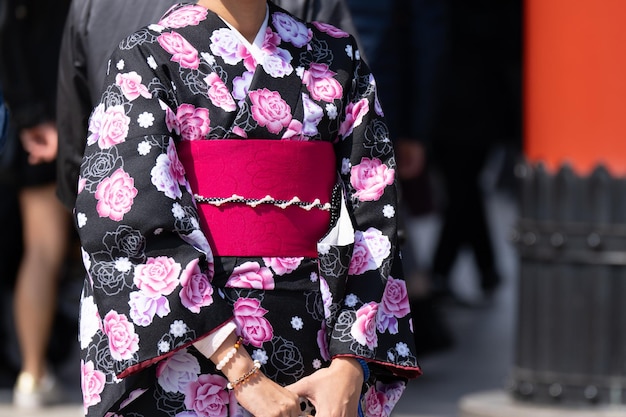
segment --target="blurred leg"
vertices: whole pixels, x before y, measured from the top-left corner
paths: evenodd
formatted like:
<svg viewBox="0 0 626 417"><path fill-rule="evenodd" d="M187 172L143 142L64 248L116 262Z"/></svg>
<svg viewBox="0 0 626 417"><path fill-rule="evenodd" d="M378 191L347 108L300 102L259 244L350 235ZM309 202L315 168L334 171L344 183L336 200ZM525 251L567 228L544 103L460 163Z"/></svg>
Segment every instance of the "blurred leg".
<svg viewBox="0 0 626 417"><path fill-rule="evenodd" d="M22 372L28 373L37 381L44 375L46 364L46 353L56 306L57 285L67 246L69 215L56 197L54 184L44 186L24 188L20 193L20 203L23 221L24 252L17 279L15 290L14 304L16 327L22 360Z"/></svg>

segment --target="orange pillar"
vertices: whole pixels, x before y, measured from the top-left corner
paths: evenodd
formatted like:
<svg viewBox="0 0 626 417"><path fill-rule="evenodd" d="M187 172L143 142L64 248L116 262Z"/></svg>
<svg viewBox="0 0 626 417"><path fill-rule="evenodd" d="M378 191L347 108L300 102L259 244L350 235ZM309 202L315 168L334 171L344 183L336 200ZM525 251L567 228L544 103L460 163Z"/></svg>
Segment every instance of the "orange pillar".
<svg viewBox="0 0 626 417"><path fill-rule="evenodd" d="M530 163L543 162L550 172L555 172L562 164L568 164L580 175L586 175L598 165L603 163L613 176L626 176L626 0L525 0L524 139L525 154Z"/></svg>

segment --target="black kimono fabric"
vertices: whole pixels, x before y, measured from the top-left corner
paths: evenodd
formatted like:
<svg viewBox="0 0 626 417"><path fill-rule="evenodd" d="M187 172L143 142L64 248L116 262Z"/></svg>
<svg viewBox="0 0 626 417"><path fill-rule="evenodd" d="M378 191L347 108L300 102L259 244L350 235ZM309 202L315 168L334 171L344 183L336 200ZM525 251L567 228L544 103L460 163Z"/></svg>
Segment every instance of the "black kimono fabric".
<svg viewBox="0 0 626 417"><path fill-rule="evenodd" d="M365 358L373 372L363 388L362 407L367 416L388 416L409 379L420 374L414 351L411 316L396 243L397 218L394 155L377 99L374 79L360 56L353 38L343 31L322 23L305 24L269 2L269 19L259 54L218 16L199 5L183 4L174 7L157 23L140 30L122 42L110 60L102 100L92 113L75 211L87 274L81 304L82 389L87 416L122 416L221 417L247 414L226 388L227 379L190 344L233 320L251 356L262 363L261 371L280 384L289 384L329 364L334 356ZM344 191L334 206L336 215L327 235L317 243L318 257L215 257L206 237L210 230L201 230L196 203L177 152L177 144L183 141L251 138L278 141L331 141L335 150L339 189Z"/></svg>

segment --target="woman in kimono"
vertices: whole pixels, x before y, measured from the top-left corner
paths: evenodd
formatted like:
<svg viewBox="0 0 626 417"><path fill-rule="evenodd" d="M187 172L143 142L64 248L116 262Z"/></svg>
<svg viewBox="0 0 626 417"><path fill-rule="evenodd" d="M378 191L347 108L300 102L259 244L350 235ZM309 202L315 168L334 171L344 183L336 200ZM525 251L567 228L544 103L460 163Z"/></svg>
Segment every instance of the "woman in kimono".
<svg viewBox="0 0 626 417"><path fill-rule="evenodd" d="M266 0L202 0L197 4L175 5L159 22L142 29L122 42L109 60L102 100L92 113L75 211L87 274L81 302L80 336L83 399L87 416L155 417L296 416L314 413L301 400L307 398L320 416L388 416L409 380L421 374L415 356L409 304L400 264L396 236L396 196L393 151L376 97L375 83L351 35L324 23L306 24Z"/></svg>

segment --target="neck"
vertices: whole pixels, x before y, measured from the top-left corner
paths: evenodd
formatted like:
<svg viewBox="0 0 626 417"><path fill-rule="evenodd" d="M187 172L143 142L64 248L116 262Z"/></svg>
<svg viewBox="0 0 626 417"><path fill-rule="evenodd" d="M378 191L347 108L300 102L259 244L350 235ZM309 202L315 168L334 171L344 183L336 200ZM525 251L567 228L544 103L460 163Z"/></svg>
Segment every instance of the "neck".
<svg viewBox="0 0 626 417"><path fill-rule="evenodd" d="M198 4L217 14L226 21L238 30L248 41L253 42L264 20L266 12L266 0L199 0Z"/></svg>

